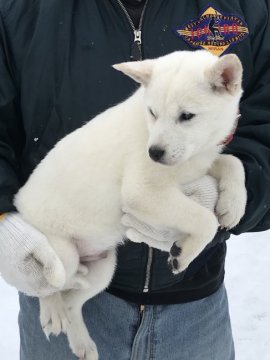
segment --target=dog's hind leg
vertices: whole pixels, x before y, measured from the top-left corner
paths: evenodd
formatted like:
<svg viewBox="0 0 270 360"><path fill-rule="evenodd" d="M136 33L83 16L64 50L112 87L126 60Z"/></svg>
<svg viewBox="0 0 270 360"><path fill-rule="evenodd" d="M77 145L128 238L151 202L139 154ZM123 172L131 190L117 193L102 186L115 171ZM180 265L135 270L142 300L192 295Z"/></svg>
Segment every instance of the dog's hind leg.
<svg viewBox="0 0 270 360"><path fill-rule="evenodd" d="M57 335L61 332L65 332L68 322L67 314L63 305L62 296L60 291L58 291L49 296L40 298L40 319L43 330L47 337L51 334ZM76 246L72 242L65 238L61 238L56 236L48 236L48 239L51 245L61 260L65 273L66 282L62 289L69 283L71 278L81 275L77 271L84 271L79 265L79 257L78 252ZM51 272L49 278L53 279L55 276L59 276L52 271Z"/></svg>
<svg viewBox="0 0 270 360"><path fill-rule="evenodd" d="M94 343L89 334L82 316L82 307L85 302L105 289L109 284L113 276L116 263L116 259L115 250L110 250L105 258L85 264L88 266L88 272L85 276L85 280L89 283L89 289L76 290L72 289L67 291L62 292L62 296L69 323L67 327L66 332L72 352L81 359L88 360L98 360L98 354L95 343Z"/></svg>

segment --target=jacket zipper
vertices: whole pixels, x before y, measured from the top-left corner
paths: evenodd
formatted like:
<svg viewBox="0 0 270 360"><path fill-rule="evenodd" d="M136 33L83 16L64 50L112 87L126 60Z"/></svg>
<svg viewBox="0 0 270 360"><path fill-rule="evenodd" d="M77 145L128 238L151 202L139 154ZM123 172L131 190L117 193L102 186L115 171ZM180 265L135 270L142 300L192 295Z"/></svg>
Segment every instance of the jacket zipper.
<svg viewBox="0 0 270 360"><path fill-rule="evenodd" d="M135 28L134 24L121 0L117 0L117 2L123 11L133 31L134 35L134 40L132 46L131 54L130 58L135 61L138 60L142 60L142 25L145 12L147 5L149 0L146 0L140 19L138 29ZM151 274L151 270L153 255L153 249L149 246L147 264L146 270L145 279L143 290L144 293L148 293L149 291L150 278ZM140 305L140 313L142 316L144 309L144 305Z"/></svg>
<svg viewBox="0 0 270 360"><path fill-rule="evenodd" d="M139 25L138 29L136 29L132 20L121 0L117 0L117 2L123 11L132 29L134 35L134 39L132 45L130 59L134 61L142 60L142 30L142 25L145 12L146 8L147 5L149 0L146 0L145 4L143 8L139 23Z"/></svg>
<svg viewBox="0 0 270 360"><path fill-rule="evenodd" d="M149 247L148 254L147 264L146 271L145 281L143 291L144 293L148 293L149 291L150 278L151 274L151 269L153 257L153 248Z"/></svg>
<svg viewBox="0 0 270 360"><path fill-rule="evenodd" d="M148 257L146 271L145 281L143 291L143 293L148 293L149 291L149 287L151 272L151 268L153 256L153 248L149 247L148 253ZM141 323L144 313L145 309L145 305L144 304L140 304L139 307L139 315L140 323Z"/></svg>

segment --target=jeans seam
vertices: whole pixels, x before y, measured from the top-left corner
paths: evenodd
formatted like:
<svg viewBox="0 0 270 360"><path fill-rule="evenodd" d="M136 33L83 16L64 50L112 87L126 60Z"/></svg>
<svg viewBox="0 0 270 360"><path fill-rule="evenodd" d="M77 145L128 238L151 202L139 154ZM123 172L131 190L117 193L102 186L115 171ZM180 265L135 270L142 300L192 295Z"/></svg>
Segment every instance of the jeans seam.
<svg viewBox="0 0 270 360"><path fill-rule="evenodd" d="M155 358L156 349L155 338L155 327L157 316L157 306L154 305L153 308L153 312L152 321L150 329L150 337L151 335L150 342L150 360L154 360Z"/></svg>

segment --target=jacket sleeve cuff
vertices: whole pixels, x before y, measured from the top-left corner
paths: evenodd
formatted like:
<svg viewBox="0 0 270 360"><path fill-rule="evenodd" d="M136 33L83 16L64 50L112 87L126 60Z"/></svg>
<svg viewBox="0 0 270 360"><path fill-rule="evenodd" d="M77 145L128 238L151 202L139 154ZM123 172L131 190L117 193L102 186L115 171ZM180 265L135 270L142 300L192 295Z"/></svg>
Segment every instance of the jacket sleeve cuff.
<svg viewBox="0 0 270 360"><path fill-rule="evenodd" d="M14 195L6 190L7 191L2 190L0 193L0 214L6 213L9 212L16 211L16 208L13 203L13 199Z"/></svg>

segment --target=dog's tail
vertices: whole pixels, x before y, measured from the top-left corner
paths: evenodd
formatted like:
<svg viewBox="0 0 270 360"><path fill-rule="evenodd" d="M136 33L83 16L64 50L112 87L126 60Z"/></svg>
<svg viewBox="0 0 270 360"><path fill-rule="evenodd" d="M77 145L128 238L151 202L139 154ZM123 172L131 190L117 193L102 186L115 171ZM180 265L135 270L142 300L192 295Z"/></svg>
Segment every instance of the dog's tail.
<svg viewBox="0 0 270 360"><path fill-rule="evenodd" d="M48 247L45 252L43 247L35 249L33 256L35 259L43 269L43 275L50 285L56 288L61 288L65 285L66 279L66 273L62 262L56 254L53 249Z"/></svg>

